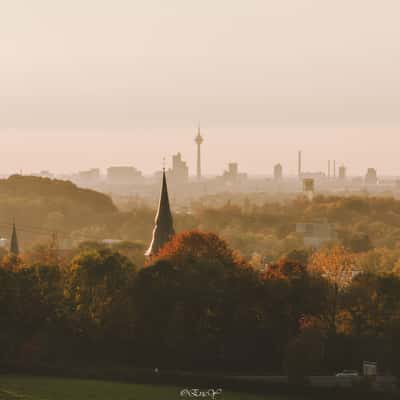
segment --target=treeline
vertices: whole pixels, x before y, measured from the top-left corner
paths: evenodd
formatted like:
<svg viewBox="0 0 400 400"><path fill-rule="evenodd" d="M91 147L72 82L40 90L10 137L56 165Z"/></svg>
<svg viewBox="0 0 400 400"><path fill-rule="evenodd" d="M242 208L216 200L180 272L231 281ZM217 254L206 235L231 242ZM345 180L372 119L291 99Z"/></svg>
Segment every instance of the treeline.
<svg viewBox="0 0 400 400"><path fill-rule="evenodd" d="M7 179L0 180L0 231L2 237L8 237L11 231L10 225L15 221L20 232L20 242L26 250L36 243L49 238L54 233L58 232L61 239L70 238L71 233L84 229L89 226L107 224L119 213L109 196L91 190L79 188L71 182L67 181L30 176L13 175Z"/></svg>
<svg viewBox="0 0 400 400"><path fill-rule="evenodd" d="M301 249L309 253L311 249L305 249L302 237L296 233L296 223L325 221L334 224L338 237L337 241L350 251L361 254L360 266L364 271L391 273L400 269L400 201L391 198L358 196L349 197L317 196L311 202L302 197L276 201L267 201L258 194L243 196L231 194L232 201L225 201L226 195L222 194L209 198L201 199L192 205L190 212L178 212L174 214L176 232L196 229L215 232L241 253L248 261L255 256L268 263L273 263L291 251ZM149 244L154 223L155 209L144 206L135 206L129 211L119 211L108 196L91 190L81 189L70 182L15 175L6 180L0 180L0 237L10 237L12 219L16 221L21 248L26 253L35 252L35 248L57 235L59 248L71 250L84 241L100 241L104 239L117 239L127 242L132 242L143 249ZM140 267L144 261L143 257L136 256L133 260ZM219 206L213 207L213 202Z"/></svg>
<svg viewBox="0 0 400 400"><path fill-rule="evenodd" d="M330 373L344 369L360 369L363 360L378 361L379 371L400 374L400 278L392 274L354 273L354 262L357 255L340 246L323 249L310 256L305 264L298 262L298 253L282 259L262 272L255 270L216 235L195 231L178 234L145 268L137 268L126 256L106 248L87 245L66 265L59 265L52 255L34 263L12 256L3 258L0 270L0 364L26 367L38 365L92 363L103 361L134 366L170 369L221 369L247 372L262 371L277 374L287 372L295 380L309 374Z"/></svg>

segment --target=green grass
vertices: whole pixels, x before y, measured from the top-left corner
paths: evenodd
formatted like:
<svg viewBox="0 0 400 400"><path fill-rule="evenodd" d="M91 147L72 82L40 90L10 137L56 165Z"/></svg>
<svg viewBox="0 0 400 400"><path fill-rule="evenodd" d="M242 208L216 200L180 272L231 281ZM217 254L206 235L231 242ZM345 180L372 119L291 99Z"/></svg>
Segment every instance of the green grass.
<svg viewBox="0 0 400 400"><path fill-rule="evenodd" d="M45 377L37 377L6 375L0 375L0 400L176 400L180 399L187 400L194 399L197 397L180 397L180 391L185 388L166 386L156 386L92 380L69 379ZM223 392L223 394L215 397L215 400L284 400L284 397L272 396L260 396L238 393ZM196 398L207 400L211 399L211 397L198 397Z"/></svg>

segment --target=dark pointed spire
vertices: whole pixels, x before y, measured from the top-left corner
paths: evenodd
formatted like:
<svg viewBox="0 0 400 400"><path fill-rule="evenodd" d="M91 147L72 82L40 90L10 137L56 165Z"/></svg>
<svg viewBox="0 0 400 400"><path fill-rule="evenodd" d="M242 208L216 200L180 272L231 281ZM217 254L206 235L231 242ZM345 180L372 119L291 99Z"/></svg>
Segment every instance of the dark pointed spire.
<svg viewBox="0 0 400 400"><path fill-rule="evenodd" d="M19 249L18 240L17 236L15 223L13 223L13 227L12 231L10 247L10 253L14 255L18 255L19 253Z"/></svg>
<svg viewBox="0 0 400 400"><path fill-rule="evenodd" d="M161 248L168 242L175 233L173 226L173 221L170 206L165 171L164 167L162 178L162 186L160 200L158 209L155 220L155 226L153 232L153 236L152 241L149 248L144 255L149 256L156 255Z"/></svg>

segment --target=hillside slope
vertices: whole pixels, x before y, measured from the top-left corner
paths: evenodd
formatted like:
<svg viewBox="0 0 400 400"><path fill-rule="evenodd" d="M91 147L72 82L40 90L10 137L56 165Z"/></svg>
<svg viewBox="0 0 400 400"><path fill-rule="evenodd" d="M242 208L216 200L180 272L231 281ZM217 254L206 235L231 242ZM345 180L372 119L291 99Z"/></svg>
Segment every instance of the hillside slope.
<svg viewBox="0 0 400 400"><path fill-rule="evenodd" d="M11 223L14 219L21 232L23 229L25 234L21 236L23 242L28 243L38 236L39 232L54 231L73 231L92 224L100 224L116 213L117 209L110 198L106 195L92 190L79 188L73 182L30 176L15 175L0 181L0 236L8 237Z"/></svg>

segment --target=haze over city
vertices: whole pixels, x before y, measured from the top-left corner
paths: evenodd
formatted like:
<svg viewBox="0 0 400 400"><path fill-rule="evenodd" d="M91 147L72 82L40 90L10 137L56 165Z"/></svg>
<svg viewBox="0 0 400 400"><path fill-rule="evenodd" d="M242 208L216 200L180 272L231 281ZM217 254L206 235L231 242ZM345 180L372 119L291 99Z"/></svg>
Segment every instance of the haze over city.
<svg viewBox="0 0 400 400"><path fill-rule="evenodd" d="M0 400L211 399L215 400L400 399L400 43L400 0L0 0Z"/></svg>
<svg viewBox="0 0 400 400"><path fill-rule="evenodd" d="M304 170L325 170L328 158L346 164L349 174L363 175L368 167L375 167L381 175L400 175L398 162L400 87L399 3L395 1L313 1L309 0L257 1L146 1L71 1L67 2L15 0L3 2L0 15L0 129L2 140L1 173L32 172L47 169L57 172L66 172L95 167L104 169L110 165L133 165L145 173L151 173L161 167L162 159L180 151L194 174L196 155L194 138L199 120L205 141L203 147L203 174L220 174L230 161L238 162L241 170L251 174L271 174L274 163L281 162L286 173L295 174L297 169L296 150L302 149Z"/></svg>

